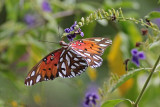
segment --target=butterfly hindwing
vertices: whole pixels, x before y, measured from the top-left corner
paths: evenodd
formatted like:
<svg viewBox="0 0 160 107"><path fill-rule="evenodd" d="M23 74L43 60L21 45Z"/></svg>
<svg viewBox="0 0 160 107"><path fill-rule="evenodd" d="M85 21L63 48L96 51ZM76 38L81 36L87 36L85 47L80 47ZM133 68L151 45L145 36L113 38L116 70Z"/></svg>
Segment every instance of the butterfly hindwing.
<svg viewBox="0 0 160 107"><path fill-rule="evenodd" d="M28 74L27 78L25 79L25 83L28 87L28 85L33 85L38 82L40 82L46 80L50 80L50 79L52 80L58 76L57 73L58 72L57 67L59 60L60 54L61 56L62 49L63 48L56 50L52 52L42 59L38 64L34 66Z"/></svg>
<svg viewBox="0 0 160 107"><path fill-rule="evenodd" d="M58 66L58 70L59 76L64 78L66 77L70 77L68 78L72 77L76 77L74 76L79 75L87 69L88 65L86 61L81 55L77 54L74 50L70 49L65 49L61 52L63 53L61 54Z"/></svg>
<svg viewBox="0 0 160 107"><path fill-rule="evenodd" d="M103 53L105 48L111 45L112 43L112 41L110 39L106 38L94 37L96 38L91 38L83 39L71 42L70 45L72 48L74 50L79 54L85 59L87 60L89 66L93 67L91 68L99 67L102 63L103 59L100 57Z"/></svg>

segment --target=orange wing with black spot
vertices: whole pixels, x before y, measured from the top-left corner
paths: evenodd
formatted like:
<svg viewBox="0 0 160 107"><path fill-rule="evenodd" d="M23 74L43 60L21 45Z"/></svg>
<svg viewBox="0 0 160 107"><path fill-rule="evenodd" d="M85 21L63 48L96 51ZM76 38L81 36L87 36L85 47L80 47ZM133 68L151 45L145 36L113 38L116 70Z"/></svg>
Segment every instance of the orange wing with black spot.
<svg viewBox="0 0 160 107"><path fill-rule="evenodd" d="M60 49L54 51L49 54L41 60L38 64L34 66L28 74L27 78L25 79L25 83L27 86L32 85L33 85L38 82L40 82L46 80L46 81L48 80L52 80L57 77L59 76L58 73L57 67L61 53L63 49L64 48L60 48Z"/></svg>
<svg viewBox="0 0 160 107"><path fill-rule="evenodd" d="M91 38L83 39L71 42L70 45L71 48L77 52L77 54L81 55L81 56L89 63L87 64L93 68L98 67L102 64L103 59L100 57L103 53L106 48L112 44L112 40L111 40L107 38L95 37L96 38Z"/></svg>
<svg viewBox="0 0 160 107"><path fill-rule="evenodd" d="M87 61L80 55L76 53L73 49L63 48L57 50L52 52L41 60L38 64L34 66L28 74L28 75L25 81L25 84L28 86L34 85L36 83L43 81L52 80L57 77L61 77L63 78L67 77L69 78L74 77L81 74L82 73L87 69L88 65Z"/></svg>

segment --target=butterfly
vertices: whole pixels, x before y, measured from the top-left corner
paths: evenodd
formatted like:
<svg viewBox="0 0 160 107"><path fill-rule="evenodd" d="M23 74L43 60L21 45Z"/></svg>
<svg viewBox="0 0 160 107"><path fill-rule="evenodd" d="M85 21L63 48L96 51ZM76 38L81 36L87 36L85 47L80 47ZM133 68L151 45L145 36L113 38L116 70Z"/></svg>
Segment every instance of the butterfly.
<svg viewBox="0 0 160 107"><path fill-rule="evenodd" d="M60 77L67 78L65 77L71 78L81 74L81 73L85 72L85 71L88 67L89 66L93 68L95 68L101 66L103 60L101 57L101 56L106 48L112 44L112 40L111 40L107 38L95 37L93 38L82 39L74 41L73 41L68 44L63 41L60 41L60 46L61 44L62 48L56 50L50 53L37 63L31 70L28 74L27 78L25 80L25 84L28 86L30 86L42 81L52 80L56 78L56 77Z"/></svg>

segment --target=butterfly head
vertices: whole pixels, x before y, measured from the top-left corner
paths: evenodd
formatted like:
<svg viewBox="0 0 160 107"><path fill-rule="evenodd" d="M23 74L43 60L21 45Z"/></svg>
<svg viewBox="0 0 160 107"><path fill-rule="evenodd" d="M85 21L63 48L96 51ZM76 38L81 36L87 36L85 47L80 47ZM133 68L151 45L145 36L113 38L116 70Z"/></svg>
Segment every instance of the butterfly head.
<svg viewBox="0 0 160 107"><path fill-rule="evenodd" d="M60 41L59 44L63 47L68 47L68 44L63 41Z"/></svg>

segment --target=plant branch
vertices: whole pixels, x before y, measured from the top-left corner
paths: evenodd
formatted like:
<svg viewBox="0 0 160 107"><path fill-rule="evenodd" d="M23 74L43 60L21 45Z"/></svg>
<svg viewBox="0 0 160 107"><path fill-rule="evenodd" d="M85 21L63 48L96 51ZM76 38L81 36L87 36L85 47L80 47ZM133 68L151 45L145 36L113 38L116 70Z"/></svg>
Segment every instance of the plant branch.
<svg viewBox="0 0 160 107"><path fill-rule="evenodd" d="M142 90L137 99L134 105L132 106L134 107L138 107L138 104L141 99L146 88L155 70L160 60L160 54L152 70L151 71L151 72L144 85Z"/></svg>
<svg viewBox="0 0 160 107"><path fill-rule="evenodd" d="M99 9L93 13L91 13L88 17L84 18L82 17L80 22L78 22L77 29L85 25L89 25L87 24L91 23L96 20L96 21L99 20L105 19L109 21L109 20L114 21L122 22L126 21L130 21L136 23L136 24L140 24L142 26L146 26L144 27L150 28L158 33L160 33L160 30L154 25L156 24L151 23L149 20L145 19L146 20L140 19L136 19L131 17L127 18L129 17L124 17L123 13L121 9L121 7L119 10L111 9L111 10L109 9L108 11L102 10L104 9ZM70 34L73 34L74 32L75 31L68 33L63 33L63 34L62 38ZM70 11L66 13L70 15L71 13L72 15L72 11ZM62 15L62 13L56 16L57 17L58 17Z"/></svg>

